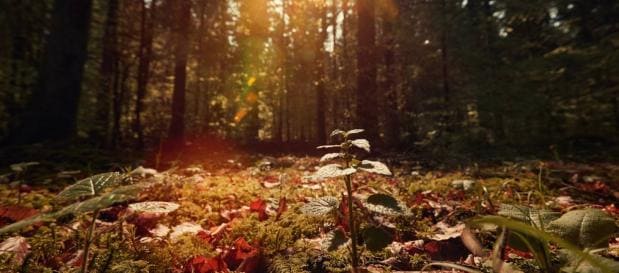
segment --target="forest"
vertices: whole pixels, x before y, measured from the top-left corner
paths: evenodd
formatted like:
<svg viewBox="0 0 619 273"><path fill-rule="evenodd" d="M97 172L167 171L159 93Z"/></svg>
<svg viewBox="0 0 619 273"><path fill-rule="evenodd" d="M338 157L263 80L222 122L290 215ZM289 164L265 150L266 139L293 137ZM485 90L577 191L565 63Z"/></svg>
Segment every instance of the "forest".
<svg viewBox="0 0 619 273"><path fill-rule="evenodd" d="M268 273L363 272L490 272L619 273L619 17L618 0L0 0L0 272L145 272L204 273L225 272Z"/></svg>

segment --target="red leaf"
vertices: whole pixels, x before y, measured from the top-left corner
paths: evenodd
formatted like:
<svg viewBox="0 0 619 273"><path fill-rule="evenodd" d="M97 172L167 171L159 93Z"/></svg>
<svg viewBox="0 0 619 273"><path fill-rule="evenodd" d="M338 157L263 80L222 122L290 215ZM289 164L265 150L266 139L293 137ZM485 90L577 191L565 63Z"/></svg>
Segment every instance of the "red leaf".
<svg viewBox="0 0 619 273"><path fill-rule="evenodd" d="M267 205L265 201L261 199L258 198L250 203L250 211L253 212L257 212L259 220L262 221L268 219L268 214L267 216L266 209Z"/></svg>
<svg viewBox="0 0 619 273"><path fill-rule="evenodd" d="M212 258L207 258L201 255L194 257L188 261L185 267L185 273L208 273L225 272L229 272L226 264L220 256Z"/></svg>
<svg viewBox="0 0 619 273"><path fill-rule="evenodd" d="M531 252L523 251L518 250L513 248L509 246L506 246L503 259L507 260L509 258L509 254L513 254L526 259L532 259L533 257L532 253Z"/></svg>
<svg viewBox="0 0 619 273"><path fill-rule="evenodd" d="M214 238L210 233L204 230L201 230L195 235L203 241L210 244L213 242Z"/></svg>
<svg viewBox="0 0 619 273"><path fill-rule="evenodd" d="M425 253L429 255L433 260L447 260L454 261L466 258L470 253L468 249L464 246L462 242L458 237L454 239L447 240L441 241L431 241L427 243L423 246Z"/></svg>
<svg viewBox="0 0 619 273"><path fill-rule="evenodd" d="M231 268L236 268L235 271L248 273L252 273L257 272L258 267L260 262L260 250L257 248L250 245L244 238L240 237L241 238L236 239L231 250L227 253L225 257L225 261L229 264Z"/></svg>
<svg viewBox="0 0 619 273"><path fill-rule="evenodd" d="M0 227L28 218L37 214L39 212L35 209L18 206L5 206L0 208Z"/></svg>
<svg viewBox="0 0 619 273"><path fill-rule="evenodd" d="M281 197L279 201L277 213L276 218L276 220L279 220L281 216L287 209L287 200L285 197Z"/></svg>

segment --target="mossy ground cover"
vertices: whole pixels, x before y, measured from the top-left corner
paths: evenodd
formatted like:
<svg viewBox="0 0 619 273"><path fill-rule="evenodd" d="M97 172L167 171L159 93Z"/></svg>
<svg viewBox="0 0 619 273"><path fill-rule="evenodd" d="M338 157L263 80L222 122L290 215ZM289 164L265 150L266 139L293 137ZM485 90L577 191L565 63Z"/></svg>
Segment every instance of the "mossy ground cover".
<svg viewBox="0 0 619 273"><path fill-rule="evenodd" d="M314 181L306 178L319 166L318 157L250 157L218 162L215 169L212 164L199 164L162 170L138 169L132 173L133 182L146 182L150 185L134 200L117 204L100 212L95 224L93 241L88 259L90 272L348 272L350 266L349 249L345 247L326 252L324 245L329 230L343 223L337 219L302 214L300 208L313 198L324 196L342 197L346 190L343 182L336 179ZM361 247L360 259L363 269L372 272L390 272L419 270L433 261L450 262L490 273L492 266L484 262L486 256L473 254L463 232L467 221L481 215L495 215L502 204L514 204L563 212L584 208L600 208L616 220L619 215L616 207L619 178L619 166L611 164L586 164L528 161L447 170L427 169L412 163L400 162L391 168L394 176L381 176L369 173L357 174L353 181L359 198L377 193L386 193L395 197L408 209L406 214L387 219L374 215L369 216L386 225L395 240L384 249L375 252ZM38 223L20 231L0 235L0 272L80 272L82 246L91 215L69 215L50 223ZM53 211L58 205L53 196L72 178L67 172L31 175L26 171L10 170L0 185L0 227L34 214ZM503 260L523 272L542 272L533 260L530 252L518 250L508 245L502 249ZM166 214L128 213L128 203L165 200L180 205L177 210ZM618 243L613 235L599 251L609 258L617 259ZM492 248L498 236L497 232L480 232L477 237L483 247ZM559 252L552 248L553 259L559 259ZM85 176L75 172L74 177Z"/></svg>

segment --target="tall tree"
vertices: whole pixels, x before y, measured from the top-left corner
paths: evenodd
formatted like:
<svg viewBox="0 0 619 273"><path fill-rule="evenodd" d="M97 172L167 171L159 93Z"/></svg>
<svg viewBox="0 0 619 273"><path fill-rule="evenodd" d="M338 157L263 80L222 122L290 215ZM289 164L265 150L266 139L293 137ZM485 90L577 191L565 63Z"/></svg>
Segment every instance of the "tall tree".
<svg viewBox="0 0 619 273"><path fill-rule="evenodd" d="M92 0L55 0L54 2L49 36L47 40L44 59L40 69L38 80L28 107L25 112L19 126L11 137L11 143L31 143L46 140L63 140L76 134L77 113L84 67L87 55L87 45L90 25Z"/></svg>
<svg viewBox="0 0 619 273"><path fill-rule="evenodd" d="M110 129L110 111L112 104L112 99L114 95L115 81L119 81L115 77L118 67L119 60L118 47L118 14L119 0L111 0L107 2L107 13L102 42L103 44L100 72L101 89L97 95L97 113L96 122L98 126L95 126L96 134L101 136L99 138L105 146L109 146L114 138L113 133Z"/></svg>
<svg viewBox="0 0 619 273"><path fill-rule="evenodd" d="M144 136L142 120L142 115L145 106L144 99L146 95L147 87L150 76L150 64L152 56L154 24L154 18L157 2L156 0L152 0L148 6L146 0L142 0L141 3L140 39L138 55L137 87L136 102L134 113L134 122L133 129L137 137L137 145L140 150L144 147Z"/></svg>
<svg viewBox="0 0 619 273"><path fill-rule="evenodd" d="M384 6L382 10L382 34L383 38L382 49L384 66L383 87L385 94L384 110L385 116L385 124L384 131L386 144L393 148L399 145L400 125L400 121L398 107L398 96L396 86L396 78L397 72L395 59L396 39L395 26L398 18L398 12L396 6Z"/></svg>
<svg viewBox="0 0 619 273"><path fill-rule="evenodd" d="M375 37L376 33L375 20L375 1L371 0L357 0L357 7L358 22L357 37L357 103L356 107L357 123L358 126L365 129L368 137L372 143L379 143L377 105L377 83L376 78L377 74Z"/></svg>
<svg viewBox="0 0 619 273"><path fill-rule="evenodd" d="M328 35L327 8L326 0L316 3L317 13L320 17L320 32L316 41L316 58L315 62L316 68L315 75L317 99L316 106L316 119L317 117L316 127L317 139L318 143L326 143L327 134L326 131L326 96L325 92L326 86L326 64L327 60L325 48L325 43Z"/></svg>
<svg viewBox="0 0 619 273"><path fill-rule="evenodd" d="M178 23L176 30L174 77L174 82L172 104L172 114L171 123L169 129L168 137L175 140L180 140L184 138L185 126L185 99L187 75L187 63L189 48L189 36L191 17L191 1L177 0L178 16L176 19Z"/></svg>

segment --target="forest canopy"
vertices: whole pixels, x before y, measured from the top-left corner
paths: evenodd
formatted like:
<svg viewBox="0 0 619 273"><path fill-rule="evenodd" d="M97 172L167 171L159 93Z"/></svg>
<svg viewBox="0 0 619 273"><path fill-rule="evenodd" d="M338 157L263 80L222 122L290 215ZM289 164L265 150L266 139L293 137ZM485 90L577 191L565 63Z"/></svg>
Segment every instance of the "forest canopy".
<svg viewBox="0 0 619 273"><path fill-rule="evenodd" d="M519 153L575 153L584 150L607 151L619 142L619 2L612 0L299 0L47 0L43 1L9 0L0 2L0 138L5 146L71 140L89 143L99 148L156 149L165 140L219 139L241 144L272 143L292 145L327 142L329 132L337 128L365 128L368 138L383 150L425 151L437 156L458 153L479 156L490 150Z"/></svg>

